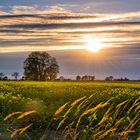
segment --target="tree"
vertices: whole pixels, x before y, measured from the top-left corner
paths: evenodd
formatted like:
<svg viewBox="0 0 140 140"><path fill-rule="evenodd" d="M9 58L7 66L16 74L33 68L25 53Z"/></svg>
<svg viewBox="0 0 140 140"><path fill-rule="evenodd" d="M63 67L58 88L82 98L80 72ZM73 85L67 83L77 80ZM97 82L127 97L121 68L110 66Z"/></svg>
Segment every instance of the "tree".
<svg viewBox="0 0 140 140"><path fill-rule="evenodd" d="M114 77L113 76L109 76L110 81L113 81Z"/></svg>
<svg viewBox="0 0 140 140"><path fill-rule="evenodd" d="M15 72L10 75L13 76L15 79L16 81L19 76L19 73L17 72Z"/></svg>
<svg viewBox="0 0 140 140"><path fill-rule="evenodd" d="M125 76L124 81L128 81L130 80L126 77Z"/></svg>
<svg viewBox="0 0 140 140"><path fill-rule="evenodd" d="M91 76L91 81L94 81L96 79L95 76Z"/></svg>
<svg viewBox="0 0 140 140"><path fill-rule="evenodd" d="M83 82L84 81L87 81L88 80L88 76L86 75L82 77Z"/></svg>
<svg viewBox="0 0 140 140"><path fill-rule="evenodd" d="M60 81L64 81L66 79L62 76L60 76L59 79Z"/></svg>
<svg viewBox="0 0 140 140"><path fill-rule="evenodd" d="M78 74L76 77L76 81L80 81L81 79L81 78Z"/></svg>
<svg viewBox="0 0 140 140"><path fill-rule="evenodd" d="M107 77L106 76L105 81L110 81L109 77Z"/></svg>
<svg viewBox="0 0 140 140"><path fill-rule="evenodd" d="M8 80L8 78L9 77L5 76L4 75L3 80L7 81L5 80Z"/></svg>
<svg viewBox="0 0 140 140"><path fill-rule="evenodd" d="M113 81L114 77L112 76L108 76L110 77L106 77L105 80L108 81Z"/></svg>
<svg viewBox="0 0 140 140"><path fill-rule="evenodd" d="M25 79L25 77L23 75L21 79L23 82Z"/></svg>
<svg viewBox="0 0 140 140"><path fill-rule="evenodd" d="M57 62L55 58L50 56L47 52L32 52L27 58L24 62L24 72L25 80L29 80L40 81L52 80L56 79L57 75L59 72L59 67Z"/></svg>
<svg viewBox="0 0 140 140"><path fill-rule="evenodd" d="M3 79L5 75L1 72L0 75L0 80L4 80Z"/></svg>

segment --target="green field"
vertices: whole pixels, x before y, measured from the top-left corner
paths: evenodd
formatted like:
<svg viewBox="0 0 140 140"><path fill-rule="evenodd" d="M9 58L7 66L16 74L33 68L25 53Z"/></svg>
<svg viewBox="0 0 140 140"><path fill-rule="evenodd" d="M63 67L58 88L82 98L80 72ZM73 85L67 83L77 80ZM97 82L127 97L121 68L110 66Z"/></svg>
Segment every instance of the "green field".
<svg viewBox="0 0 140 140"><path fill-rule="evenodd" d="M107 100L112 99L112 103L116 106L124 101L129 100L134 101L140 97L140 83L138 82L26 82L22 82L16 81L18 82L14 82L10 81L12 82L0 82L0 106L1 120L7 115L13 112L20 111L24 112L28 111L35 110L37 111L36 116L29 120L26 119L25 122L26 123L32 122L34 128L40 128L40 130L44 130L54 113L58 108L64 104L69 101L74 102L75 100L80 98L86 96L85 98L87 98L91 95L93 95L90 101L92 101L92 106L95 106L102 102L106 102ZM0 131L3 131L3 127L1 125ZM139 120L137 123L139 124Z"/></svg>

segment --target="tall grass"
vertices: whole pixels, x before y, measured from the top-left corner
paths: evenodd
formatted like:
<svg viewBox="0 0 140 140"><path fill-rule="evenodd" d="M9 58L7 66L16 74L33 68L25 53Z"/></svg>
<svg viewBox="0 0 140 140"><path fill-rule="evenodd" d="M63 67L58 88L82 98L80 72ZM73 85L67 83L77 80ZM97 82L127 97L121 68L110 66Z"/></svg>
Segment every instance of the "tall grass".
<svg viewBox="0 0 140 140"><path fill-rule="evenodd" d="M66 139L86 140L95 139L114 139L118 138L121 139L126 137L130 139L136 139L140 134L140 122L139 118L140 110L140 83L131 82L123 83L116 82L112 83L102 82L0 82L0 133L6 126L10 126L9 130L10 134L16 130L22 128L26 128L26 131L21 135L30 133L29 134L32 140L37 140L40 138L42 140L48 140L58 138L61 140ZM1 120L8 114L10 114L3 124ZM20 133L18 130L14 137ZM22 115L21 119L17 119ZM36 112L32 111L29 110L36 110ZM11 121L15 118L14 122ZM31 127L30 124L34 124ZM44 135L42 134L44 131Z"/></svg>
<svg viewBox="0 0 140 140"><path fill-rule="evenodd" d="M135 100L126 100L122 102L120 102L117 106L114 102L115 98L110 99L105 102L102 102L95 106L93 101L94 97L90 96L91 97L84 97L76 100L72 102L69 102L60 107L55 113L53 118L51 122L50 129L51 131L51 126L56 126L56 134L54 137L61 139L80 140L92 140L111 139L136 139L139 137L140 133L140 98ZM45 133L42 137L41 140L45 140L50 136ZM61 135L58 133L61 132Z"/></svg>
<svg viewBox="0 0 140 140"><path fill-rule="evenodd" d="M140 137L140 98L139 98L135 100L125 100L121 102L116 105L114 101L115 101L115 98L102 102L96 105L94 105L94 96L90 95L92 96L85 96L71 102L68 102L63 105L56 110L54 114L49 123L48 127L44 133L41 137L40 140L49 140L51 130L52 131L54 131L53 135L53 139L68 140L100 140L104 139L108 140L125 139L138 140ZM15 115L17 120L22 119L25 117L27 117L33 113L35 113L35 111L28 111L28 112L21 113L23 112L18 112L12 113L7 116L6 116L4 120L6 121L10 119ZM25 127L13 129L13 131L10 131L12 137L23 134L29 128L34 124L31 123Z"/></svg>

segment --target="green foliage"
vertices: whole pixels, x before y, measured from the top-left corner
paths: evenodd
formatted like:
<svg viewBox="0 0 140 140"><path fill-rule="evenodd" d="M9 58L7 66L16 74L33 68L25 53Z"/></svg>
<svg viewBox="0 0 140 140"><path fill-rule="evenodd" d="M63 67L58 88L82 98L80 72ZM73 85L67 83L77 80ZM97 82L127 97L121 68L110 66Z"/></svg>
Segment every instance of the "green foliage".
<svg viewBox="0 0 140 140"><path fill-rule="evenodd" d="M24 75L26 80L41 81L53 80L56 79L57 75L59 72L59 66L55 58L50 56L48 53L44 52L34 52L30 53L28 57L24 62Z"/></svg>
<svg viewBox="0 0 140 140"><path fill-rule="evenodd" d="M140 133L140 98L134 100L129 99L119 103L116 106L115 102L116 98L113 98L104 102L102 102L94 106L92 100L94 100L94 96L88 96L90 97L81 98L69 103L65 104L65 106L61 106L56 112L50 126L54 125L52 124L57 124L57 131L64 130L62 134L61 139L67 139L78 140L82 139L87 140L92 139L92 140L113 139L130 139L135 140L139 137ZM57 134L56 137L58 137ZM47 134L46 137L47 139Z"/></svg>
<svg viewBox="0 0 140 140"><path fill-rule="evenodd" d="M42 134L45 128L49 128L47 131L51 136L55 136L53 131L58 129L57 136L61 134L63 129L67 130L65 133L72 132L71 136L78 137L82 136L86 139L92 135L94 130L95 130L94 126L96 126L103 117L109 108L107 116L109 116L104 123L103 129L107 123L106 127L109 128L114 124L115 115L117 119L118 113L120 116L117 121L121 120L122 126L119 127L121 132L126 124L132 121L136 115L136 114L128 111L128 107L130 109L132 105L140 96L140 83L136 82L103 82L26 82L22 81L20 82L16 81L12 82L8 81L9 82L0 82L0 118L2 121L5 116L14 112L27 112L31 110L35 110L37 112L31 117L26 117L24 121L20 122L21 128L33 124L32 128L29 133L39 138L41 136L36 133ZM107 106L103 107L103 103L104 103L110 99L112 99ZM50 129L50 124L52 117L56 119L53 124ZM135 134L138 135L140 130L136 126ZM93 112L92 107L99 107L97 111ZM53 117L56 111L57 109L57 118ZM5 127L4 129L1 124L0 131L4 131ZM79 133L78 129L82 129L82 133ZM59 113L64 115L64 117L59 116ZM103 108L99 108L101 104ZM87 114L81 114L86 112ZM75 127L77 128L75 132Z"/></svg>

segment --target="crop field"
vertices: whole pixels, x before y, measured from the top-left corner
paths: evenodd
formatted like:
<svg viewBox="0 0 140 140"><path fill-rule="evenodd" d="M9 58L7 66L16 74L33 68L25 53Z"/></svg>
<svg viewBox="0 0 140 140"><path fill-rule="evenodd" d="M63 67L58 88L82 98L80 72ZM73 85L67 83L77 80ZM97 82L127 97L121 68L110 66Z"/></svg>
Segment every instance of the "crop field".
<svg viewBox="0 0 140 140"><path fill-rule="evenodd" d="M15 82L11 81L9 82L0 82L0 121L2 125L0 127L0 132L4 134L10 132L8 133L12 133L12 136L16 136L17 131L21 127L28 128L25 133L22 137L27 136L34 140L42 139L54 139L54 135L60 139L64 138L69 139L82 139L84 140L110 138L117 138L137 139L140 135L140 83L138 82L29 82L19 81ZM8 114L12 114L8 118L4 119ZM21 117L17 116L24 115ZM10 131L11 127L13 129Z"/></svg>

